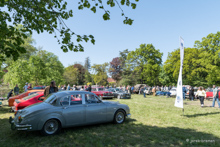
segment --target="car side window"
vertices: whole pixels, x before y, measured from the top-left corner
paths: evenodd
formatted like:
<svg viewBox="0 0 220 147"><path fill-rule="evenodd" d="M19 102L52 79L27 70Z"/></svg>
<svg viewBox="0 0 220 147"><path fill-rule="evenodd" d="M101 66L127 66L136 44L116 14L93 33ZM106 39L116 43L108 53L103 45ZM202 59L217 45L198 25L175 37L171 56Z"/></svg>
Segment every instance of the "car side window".
<svg viewBox="0 0 220 147"><path fill-rule="evenodd" d="M87 104L95 103L99 103L100 101L95 95L91 94L87 94L86 93L85 98Z"/></svg>
<svg viewBox="0 0 220 147"><path fill-rule="evenodd" d="M77 105L82 104L82 94L74 94L76 95L71 95L70 105Z"/></svg>
<svg viewBox="0 0 220 147"><path fill-rule="evenodd" d="M61 97L60 104L63 106L69 106L71 96L66 96L62 98Z"/></svg>

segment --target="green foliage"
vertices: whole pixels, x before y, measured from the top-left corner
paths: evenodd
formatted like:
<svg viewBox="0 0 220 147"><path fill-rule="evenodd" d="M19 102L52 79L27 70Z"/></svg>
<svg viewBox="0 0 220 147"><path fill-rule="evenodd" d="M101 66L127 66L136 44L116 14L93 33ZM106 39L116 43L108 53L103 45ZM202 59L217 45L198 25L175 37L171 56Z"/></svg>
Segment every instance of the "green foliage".
<svg viewBox="0 0 220 147"><path fill-rule="evenodd" d="M10 87L10 88L14 88L17 83L18 85L18 86L21 92L23 89L23 85L24 87L25 83L30 81L31 75L31 70L29 64L27 60L23 60L19 59L18 60L14 62L7 68L8 72L4 75L4 81L5 83L9 83Z"/></svg>
<svg viewBox="0 0 220 147"><path fill-rule="evenodd" d="M5 83L9 83L12 89L17 83L18 85L20 90L22 90L26 82L30 83L31 81L33 85L49 85L52 80L53 80L57 83L59 83L63 82L63 76L62 78L63 72L63 68L64 68L62 64L54 54L43 50L40 50L36 55L32 55L29 60L25 60L19 59L15 61L7 68L8 72L4 75L4 81Z"/></svg>
<svg viewBox="0 0 220 147"><path fill-rule="evenodd" d="M89 57L88 56L85 60L85 62L84 66L85 70L89 71L91 67L91 65Z"/></svg>
<svg viewBox="0 0 220 147"><path fill-rule="evenodd" d="M107 70L108 70L107 68L109 64L107 63L103 63L105 64L94 64L92 67L92 68L95 73L95 74L92 75L93 79L93 80L95 83L96 84L102 85L106 85L108 76L107 75Z"/></svg>
<svg viewBox="0 0 220 147"><path fill-rule="evenodd" d="M84 78L85 82L86 83L91 83L92 81L93 80L91 75L90 72L86 71L85 74L85 80Z"/></svg>
<svg viewBox="0 0 220 147"><path fill-rule="evenodd" d="M154 46L151 44L142 44L141 43L140 48L138 48L134 51L132 51L128 54L127 59L130 65L132 71L132 68L139 76L140 83L146 83L149 85L154 85L160 82L158 77L160 72L160 66L162 62L162 57L163 53L162 53L158 50L156 50Z"/></svg>
<svg viewBox="0 0 220 147"><path fill-rule="evenodd" d="M210 34L206 37L202 38L202 41L195 41L195 48L185 48L184 51L183 73L183 84L195 86L203 86L205 87L210 86L214 84L216 85L220 85L220 77L219 73L220 69L220 36L220 32L215 33L217 34ZM179 49L168 54L168 57L164 65L164 70L166 75L167 74L169 78L172 83L176 83L178 78L180 63L180 53Z"/></svg>
<svg viewBox="0 0 220 147"><path fill-rule="evenodd" d="M73 17L73 9L67 10L67 4L66 0L48 0L42 1L8 0L1 0L0 7L4 7L7 11L0 10L0 48L0 60L2 61L7 58L11 57L15 60L17 60L20 54L25 53L26 49L21 45L24 44L24 39L28 37L28 34L32 34L33 31L35 31L39 34L40 33L47 32L50 34L54 34L54 36L57 40L58 44L61 44L61 49L65 52L72 51L76 52L80 51L84 51L84 47L80 43L84 41L87 42L90 40L92 44L95 44L95 40L93 35L80 35L74 32L65 24L65 20L67 20L71 17ZM89 9L93 12L96 13L97 8L103 10L103 20L110 20L110 11L106 9L102 0L95 1L93 0L78 0L78 9L82 11L85 7ZM124 18L124 24L128 24L131 25L134 21L126 16L120 6L125 4L135 10L137 0L134 2L130 2L130 0L126 0L126 2L123 0L119 4L118 0L108 0L104 2L111 7L115 7L116 4L121 10L122 15ZM13 26L17 26L21 23L24 27L19 29ZM73 43L72 39L76 39Z"/></svg>
<svg viewBox="0 0 220 147"><path fill-rule="evenodd" d="M76 68L72 65L69 66L64 69L64 74L63 74L65 81L66 84L78 84L78 76L79 72L78 74L78 69Z"/></svg>

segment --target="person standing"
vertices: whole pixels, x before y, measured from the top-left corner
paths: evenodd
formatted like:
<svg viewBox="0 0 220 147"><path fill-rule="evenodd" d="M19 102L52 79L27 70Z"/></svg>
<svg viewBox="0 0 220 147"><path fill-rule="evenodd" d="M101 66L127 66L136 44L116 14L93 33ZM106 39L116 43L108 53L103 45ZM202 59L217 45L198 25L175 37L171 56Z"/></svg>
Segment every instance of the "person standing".
<svg viewBox="0 0 220 147"><path fill-rule="evenodd" d="M57 89L55 81L51 81L51 82L50 86L47 86L44 91L44 93L45 99L49 94L54 93L58 91L58 87Z"/></svg>
<svg viewBox="0 0 220 147"><path fill-rule="evenodd" d="M197 90L196 96L198 96L200 100L201 106L202 108L204 105L204 100L206 97L206 93L201 86L200 88L199 86L198 92Z"/></svg>
<svg viewBox="0 0 220 147"><path fill-rule="evenodd" d="M146 97L146 92L145 94L146 90L145 92L146 88L146 86L144 86L143 89L143 95L145 99Z"/></svg>
<svg viewBox="0 0 220 147"><path fill-rule="evenodd" d="M82 86L80 90L80 91L84 91L84 86Z"/></svg>
<svg viewBox="0 0 220 147"><path fill-rule="evenodd" d="M91 85L89 84L88 88L86 90L90 92L91 92Z"/></svg>
<svg viewBox="0 0 220 147"><path fill-rule="evenodd" d="M28 83L26 81L26 84L23 88L26 93L28 89Z"/></svg>
<svg viewBox="0 0 220 147"><path fill-rule="evenodd" d="M183 94L183 99L185 100L186 88L184 84L182 88Z"/></svg>
<svg viewBox="0 0 220 147"><path fill-rule="evenodd" d="M156 90L156 88L154 86L152 90L153 96L155 96Z"/></svg>
<svg viewBox="0 0 220 147"><path fill-rule="evenodd" d="M30 83L27 89L30 90L32 90L32 84Z"/></svg>
<svg viewBox="0 0 220 147"><path fill-rule="evenodd" d="M194 98L194 88L191 86L189 86L189 98L192 102Z"/></svg>
<svg viewBox="0 0 220 147"><path fill-rule="evenodd" d="M67 89L68 90L70 90L70 84L68 84Z"/></svg>
<svg viewBox="0 0 220 147"><path fill-rule="evenodd" d="M17 84L16 85L14 88L14 92L16 96L17 95L19 94L19 88Z"/></svg>
<svg viewBox="0 0 220 147"><path fill-rule="evenodd" d="M66 90L67 88L65 83L63 89Z"/></svg>
<svg viewBox="0 0 220 147"><path fill-rule="evenodd" d="M213 103L211 107L215 107L215 102L216 100L218 104L219 106L220 109L219 95L218 94L220 91L220 89L217 90L216 86L214 84L213 87Z"/></svg>
<svg viewBox="0 0 220 147"><path fill-rule="evenodd" d="M132 86L131 89L131 94L133 94L134 86Z"/></svg>

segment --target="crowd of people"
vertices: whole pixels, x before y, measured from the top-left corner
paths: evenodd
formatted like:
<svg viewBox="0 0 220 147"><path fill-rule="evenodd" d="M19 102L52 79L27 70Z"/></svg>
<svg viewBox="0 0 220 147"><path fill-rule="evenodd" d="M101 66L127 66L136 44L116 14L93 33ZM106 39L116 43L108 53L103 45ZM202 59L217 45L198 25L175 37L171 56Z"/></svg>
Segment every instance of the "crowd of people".
<svg viewBox="0 0 220 147"><path fill-rule="evenodd" d="M189 95L189 99L192 101L196 98L200 100L201 106L202 108L204 105L204 100L206 97L206 90L202 87L196 88L198 87L188 86L183 85L182 87L183 97L184 101L186 98L186 93L190 94ZM60 90L74 90L87 91L91 92L92 88L91 89L91 85L87 86L88 85L80 86L81 87L74 85L71 87L69 83L66 87L66 85L59 85L57 88L55 81L52 81L50 85L45 88L44 93L45 97L46 97L50 94L56 92ZM151 94L154 96L158 95L158 92L164 92L164 95L167 95L167 97L170 97L170 90L173 88L177 88L173 86L151 86L153 87L148 86L144 85L146 86L138 87L138 92L139 94L143 93L143 95L146 99L147 90L149 93L147 94ZM220 95L220 87L218 88L214 85L213 84L213 88L207 88L207 92L208 91L212 90L213 94L213 102L211 107L215 107L215 102L216 100L220 109L219 93ZM133 86L128 85L126 86L122 86L118 87L118 88L131 94L133 94L135 87ZM14 94L17 95L19 94L19 88L17 84L16 85L8 94L7 98L13 96L13 92L14 90ZM23 88L25 92L32 89L32 85L27 83L25 83L25 85ZM112 88L116 88L116 85L112 86L106 85L108 86L98 86L107 89ZM196 91L196 95L195 93Z"/></svg>

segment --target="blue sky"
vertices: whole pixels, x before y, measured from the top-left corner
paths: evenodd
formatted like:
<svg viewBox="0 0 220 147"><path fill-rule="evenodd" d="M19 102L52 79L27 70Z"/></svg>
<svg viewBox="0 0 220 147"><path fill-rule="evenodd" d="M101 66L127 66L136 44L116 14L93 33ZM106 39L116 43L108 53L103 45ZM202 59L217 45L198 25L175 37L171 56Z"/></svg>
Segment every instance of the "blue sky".
<svg viewBox="0 0 220 147"><path fill-rule="evenodd" d="M84 34L92 34L96 40L95 46L90 43L82 43L86 50L83 52L71 52L63 53L55 38L51 35L47 33L40 34L34 33L33 37L37 43L33 46L39 47L43 47L43 49L53 53L59 57L59 59L63 64L66 67L77 62L84 64L85 58L90 56L91 64L101 64L105 62L109 62L114 58L119 56L119 51L122 51L126 49L130 50L134 50L139 47L140 44L152 44L163 53L162 61L165 62L167 58L168 52L172 52L179 47L179 35L183 38L185 43L185 47L193 47L196 40L200 40L204 37L211 33L215 33L220 30L220 21L219 17L220 13L220 0L186 0L182 1L178 0L139 0L136 10L126 7L122 7L126 15L135 20L132 26L126 25L123 24L123 18L120 10L117 6L113 8L105 7L111 11L111 20L105 22L102 18L103 11L98 9L96 14L87 9L82 10L78 10L78 0L70 1L72 0L67 0L68 4L68 9L73 9L73 13L74 17L65 22L75 33L83 35Z"/></svg>

